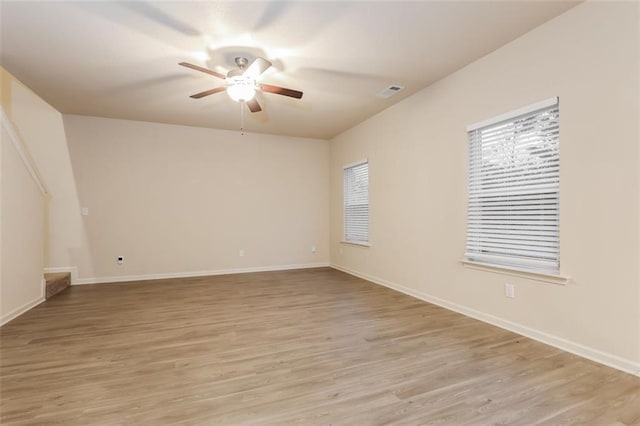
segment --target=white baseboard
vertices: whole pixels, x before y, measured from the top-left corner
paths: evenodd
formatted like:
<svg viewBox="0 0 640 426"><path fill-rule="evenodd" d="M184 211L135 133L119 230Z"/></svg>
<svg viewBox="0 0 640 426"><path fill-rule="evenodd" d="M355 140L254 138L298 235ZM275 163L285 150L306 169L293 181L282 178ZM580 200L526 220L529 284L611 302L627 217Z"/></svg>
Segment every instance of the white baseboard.
<svg viewBox="0 0 640 426"><path fill-rule="evenodd" d="M409 288L380 278L352 270L341 265L331 264L331 267L349 274L395 290L416 298L467 316L519 334L582 357L640 377L640 363L626 359L556 336L501 318L436 297Z"/></svg>
<svg viewBox="0 0 640 426"><path fill-rule="evenodd" d="M300 264L267 266L243 268L215 270L171 273L153 274L103 277L77 278L74 279L72 274L72 285L100 284L109 283L137 281L194 277L223 275L244 273L261 272L289 270L314 268L330 266L328 262L322 262L320 263ZM50 268L53 269L62 269L60 268ZM63 272L60 270L54 272ZM65 272L71 272L67 270Z"/></svg>
<svg viewBox="0 0 640 426"><path fill-rule="evenodd" d="M44 297L40 297L32 301L28 302L6 314L2 315L0 318L0 326L2 326L36 306L45 301Z"/></svg>

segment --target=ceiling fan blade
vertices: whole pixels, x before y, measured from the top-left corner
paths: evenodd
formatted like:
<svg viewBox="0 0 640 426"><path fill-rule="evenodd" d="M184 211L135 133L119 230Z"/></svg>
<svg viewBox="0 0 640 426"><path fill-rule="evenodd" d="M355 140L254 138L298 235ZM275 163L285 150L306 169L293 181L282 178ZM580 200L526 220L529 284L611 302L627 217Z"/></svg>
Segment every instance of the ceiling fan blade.
<svg viewBox="0 0 640 426"><path fill-rule="evenodd" d="M223 86L219 87L202 92L189 96L192 98L197 99L217 93L222 92L226 90L226 86Z"/></svg>
<svg viewBox="0 0 640 426"><path fill-rule="evenodd" d="M282 87L265 84L260 84L259 86L264 92L273 93L298 99L301 99L303 95L303 92L291 89L284 88Z"/></svg>
<svg viewBox="0 0 640 426"><path fill-rule="evenodd" d="M244 71L243 75L255 79L259 76L265 71L272 66L271 62L261 57L257 57L248 68Z"/></svg>
<svg viewBox="0 0 640 426"><path fill-rule="evenodd" d="M258 112L262 110L259 104L255 98L245 102L252 113Z"/></svg>
<svg viewBox="0 0 640 426"><path fill-rule="evenodd" d="M180 62L179 65L199 71L212 75L219 78L224 79L226 78L226 76L222 74L212 70L205 68L192 64L184 62Z"/></svg>

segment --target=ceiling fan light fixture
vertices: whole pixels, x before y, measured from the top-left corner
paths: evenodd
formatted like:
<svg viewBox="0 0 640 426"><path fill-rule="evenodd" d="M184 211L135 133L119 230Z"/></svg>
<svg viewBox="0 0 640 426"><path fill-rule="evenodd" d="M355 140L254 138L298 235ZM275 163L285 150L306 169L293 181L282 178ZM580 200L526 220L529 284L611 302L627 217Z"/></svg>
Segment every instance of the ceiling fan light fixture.
<svg viewBox="0 0 640 426"><path fill-rule="evenodd" d="M233 78L228 78L229 82L227 89L227 93L231 99L238 102L241 101L248 101L252 99L255 95L256 90L255 86L255 82L241 77L231 77Z"/></svg>

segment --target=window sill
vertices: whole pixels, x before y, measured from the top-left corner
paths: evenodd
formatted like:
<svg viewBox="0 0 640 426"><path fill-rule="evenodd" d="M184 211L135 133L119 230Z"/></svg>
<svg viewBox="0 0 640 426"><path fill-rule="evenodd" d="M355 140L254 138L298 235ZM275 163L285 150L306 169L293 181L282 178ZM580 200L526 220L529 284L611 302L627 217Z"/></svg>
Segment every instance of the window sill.
<svg viewBox="0 0 640 426"><path fill-rule="evenodd" d="M460 262L467 268L506 275L520 277L538 281L546 282L556 284L565 285L570 281L570 277L560 275L551 273L540 272L512 267L491 264L461 259Z"/></svg>
<svg viewBox="0 0 640 426"><path fill-rule="evenodd" d="M367 247L371 247L371 244L368 242L359 242L342 240L341 243L344 244L354 245L358 246Z"/></svg>

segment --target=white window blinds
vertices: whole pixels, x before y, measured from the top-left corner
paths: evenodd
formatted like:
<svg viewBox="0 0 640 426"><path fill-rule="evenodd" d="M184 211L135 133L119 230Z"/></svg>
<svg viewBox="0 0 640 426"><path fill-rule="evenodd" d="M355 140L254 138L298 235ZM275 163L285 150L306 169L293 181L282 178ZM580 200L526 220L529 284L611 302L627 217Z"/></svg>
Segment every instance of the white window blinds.
<svg viewBox="0 0 640 426"><path fill-rule="evenodd" d="M369 238L368 234L369 226L369 183L368 162L365 161L350 165L344 167L344 238L346 242L363 243L368 243Z"/></svg>
<svg viewBox="0 0 640 426"><path fill-rule="evenodd" d="M469 128L468 223L466 256L469 260L557 273L559 266L559 101L555 98L515 112L512 116L502 116L491 122L485 122Z"/></svg>

